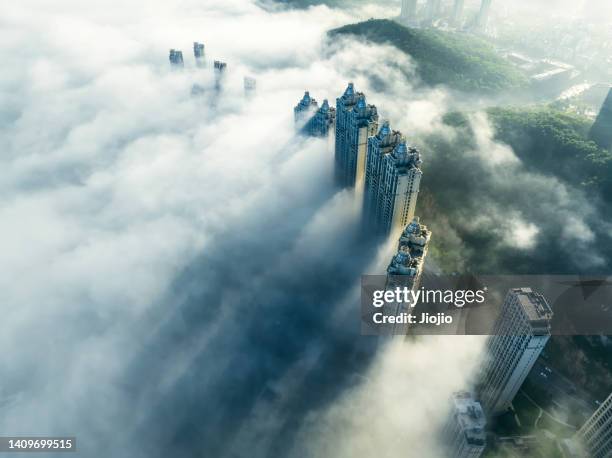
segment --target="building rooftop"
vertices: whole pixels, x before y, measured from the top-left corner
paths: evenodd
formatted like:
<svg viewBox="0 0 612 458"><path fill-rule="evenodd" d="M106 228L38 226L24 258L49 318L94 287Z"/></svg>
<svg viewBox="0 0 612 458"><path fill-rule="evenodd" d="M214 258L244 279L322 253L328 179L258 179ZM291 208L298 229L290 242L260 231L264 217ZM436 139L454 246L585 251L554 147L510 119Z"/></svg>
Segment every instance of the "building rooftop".
<svg viewBox="0 0 612 458"><path fill-rule="evenodd" d="M550 322L552 319L553 314L552 310L544 297L530 288L516 288L511 291L516 295L525 315L529 321L534 332L550 333Z"/></svg>
<svg viewBox="0 0 612 458"><path fill-rule="evenodd" d="M466 392L458 392L453 395L454 413L468 443L472 445L479 445L484 446L486 441L486 434L485 430L486 422L486 418L480 403L476 401L472 393Z"/></svg>

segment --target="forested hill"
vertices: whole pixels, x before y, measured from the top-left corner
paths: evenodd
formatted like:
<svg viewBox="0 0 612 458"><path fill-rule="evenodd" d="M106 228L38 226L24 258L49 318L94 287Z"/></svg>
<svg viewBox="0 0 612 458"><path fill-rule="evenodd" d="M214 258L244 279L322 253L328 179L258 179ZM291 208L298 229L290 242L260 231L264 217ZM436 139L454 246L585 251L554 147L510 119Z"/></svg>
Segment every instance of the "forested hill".
<svg viewBox="0 0 612 458"><path fill-rule="evenodd" d="M490 108L487 113L495 129L495 136L498 140L510 145L522 161L538 171L556 176L569 183L599 191L608 203L612 203L612 153L605 150L589 139L589 130L593 122L585 117L556 110L546 106L513 108ZM444 122L455 127L468 126L467 119L462 113L449 113Z"/></svg>
<svg viewBox="0 0 612 458"><path fill-rule="evenodd" d="M417 65L417 73L424 83L431 85L443 84L455 89L466 91L477 91L483 93L493 93L510 89L522 88L528 86L528 80L522 72L499 55L490 44L481 39L461 33L447 32L431 29L417 29L405 27L393 21L384 19L372 19L364 22L347 25L330 31L330 35L343 34L356 35L374 43L388 43L395 46L413 58Z"/></svg>

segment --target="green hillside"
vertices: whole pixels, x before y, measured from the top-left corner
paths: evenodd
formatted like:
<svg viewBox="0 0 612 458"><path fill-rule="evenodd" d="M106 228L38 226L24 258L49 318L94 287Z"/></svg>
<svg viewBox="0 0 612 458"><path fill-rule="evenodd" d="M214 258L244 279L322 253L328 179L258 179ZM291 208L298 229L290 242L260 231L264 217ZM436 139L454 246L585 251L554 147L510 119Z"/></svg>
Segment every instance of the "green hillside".
<svg viewBox="0 0 612 458"><path fill-rule="evenodd" d="M487 113L495 129L495 138L511 146L516 154L527 166L545 174L553 175L573 185L590 188L595 191L601 191L608 200L612 192L612 153L605 150L588 138L592 122L589 118L578 115L556 110L547 106L512 108L503 108L497 107L488 109ZM454 112L446 115L444 120L449 126L470 128L465 114Z"/></svg>
<svg viewBox="0 0 612 458"><path fill-rule="evenodd" d="M417 64L417 73L426 84L433 85L443 84L458 90L491 93L509 89L521 88L528 86L528 80L517 68L497 54L493 47L483 40L466 34L428 29L416 29L404 27L393 21L372 19L364 22L344 26L330 31L330 35L347 34L359 36L375 43L390 43L411 56Z"/></svg>

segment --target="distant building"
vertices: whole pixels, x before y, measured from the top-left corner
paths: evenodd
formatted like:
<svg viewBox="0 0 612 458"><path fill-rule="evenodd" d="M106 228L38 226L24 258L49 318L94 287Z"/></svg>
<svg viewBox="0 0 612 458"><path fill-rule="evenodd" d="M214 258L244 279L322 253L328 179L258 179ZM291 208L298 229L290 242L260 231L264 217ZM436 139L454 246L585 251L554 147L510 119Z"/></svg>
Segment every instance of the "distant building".
<svg viewBox="0 0 612 458"><path fill-rule="evenodd" d="M309 91L305 91L303 98L302 98L294 108L294 122L297 128L301 130L310 119L316 112L318 109L318 104L316 100L310 96Z"/></svg>
<svg viewBox="0 0 612 458"><path fill-rule="evenodd" d="M452 18L452 22L455 26L459 26L461 24L464 6L464 0L455 0L453 9Z"/></svg>
<svg viewBox="0 0 612 458"><path fill-rule="evenodd" d="M440 0L427 0L426 19L427 22L431 22L434 21L439 18L440 12Z"/></svg>
<svg viewBox="0 0 612 458"><path fill-rule="evenodd" d="M196 66L201 67L205 66L205 48L204 44L196 42L194 42L193 45L194 55L196 63Z"/></svg>
<svg viewBox="0 0 612 458"><path fill-rule="evenodd" d="M501 312L494 326L493 332L487 343L488 360L485 364L479 389L479 396L482 404L488 415L494 415L502 412L508 408L547 342L550 336L550 325L553 313L545 298L540 294L533 291L529 288L516 288L509 291L501 307Z"/></svg>
<svg viewBox="0 0 612 458"><path fill-rule="evenodd" d="M415 21L416 17L417 4L417 0L402 0L401 6L400 21L405 24Z"/></svg>
<svg viewBox="0 0 612 458"><path fill-rule="evenodd" d="M256 92L257 84L256 80L255 79L251 77L245 76L244 79L244 88L245 96L250 97L254 96Z"/></svg>
<svg viewBox="0 0 612 458"><path fill-rule="evenodd" d="M171 66L176 67L184 67L184 64L182 51L173 49L170 49L169 54L169 59Z"/></svg>
<svg viewBox="0 0 612 458"><path fill-rule="evenodd" d="M385 156L391 153L400 142L405 140L399 131L391 131L389 122L384 120L377 134L368 138L364 187L364 205L363 210L364 226L371 232L384 233L380 223L382 218L384 175L384 160Z"/></svg>
<svg viewBox="0 0 612 458"><path fill-rule="evenodd" d="M316 137L326 137L329 133L334 131L335 119L335 109L330 106L326 98L320 108L315 99L311 97L308 91L306 91L303 98L294 109L294 121L297 129L303 134Z"/></svg>
<svg viewBox="0 0 612 458"><path fill-rule="evenodd" d="M343 95L336 100L335 153L335 172L338 183L343 187L352 187L363 179L364 172L368 137L375 134L378 126L378 114L375 106L366 104L365 94L355 91L353 83L349 84Z"/></svg>
<svg viewBox="0 0 612 458"><path fill-rule="evenodd" d="M222 85L223 80L225 76L227 65L226 63L221 61L216 60L214 61L215 83L215 88L216 90L220 90Z"/></svg>
<svg viewBox="0 0 612 458"><path fill-rule="evenodd" d="M590 138L594 141L601 147L605 149L612 149L612 88L610 88L609 92L593 125L590 132Z"/></svg>
<svg viewBox="0 0 612 458"><path fill-rule="evenodd" d="M608 458L612 457L612 393L599 407L590 418L589 418L578 432L576 436L589 452L589 456L593 458Z"/></svg>
<svg viewBox="0 0 612 458"><path fill-rule="evenodd" d="M480 403L476 401L472 393L466 392L458 392L453 395L453 403L450 418L443 430L445 444L448 448L448 458L479 458L485 448L486 442L486 434L485 429L486 423L486 419Z"/></svg>
<svg viewBox="0 0 612 458"><path fill-rule="evenodd" d="M481 6L477 18L477 27L482 30L486 29L488 22L492 0L482 0Z"/></svg>
<svg viewBox="0 0 612 458"><path fill-rule="evenodd" d="M403 227L414 218L417 200L422 174L420 167L421 161L419 151L415 148L406 146L405 141L401 141L390 154L384 155L382 172L379 178L382 186L379 188L380 196L378 200L382 203L376 222L377 232L384 234L388 234Z"/></svg>

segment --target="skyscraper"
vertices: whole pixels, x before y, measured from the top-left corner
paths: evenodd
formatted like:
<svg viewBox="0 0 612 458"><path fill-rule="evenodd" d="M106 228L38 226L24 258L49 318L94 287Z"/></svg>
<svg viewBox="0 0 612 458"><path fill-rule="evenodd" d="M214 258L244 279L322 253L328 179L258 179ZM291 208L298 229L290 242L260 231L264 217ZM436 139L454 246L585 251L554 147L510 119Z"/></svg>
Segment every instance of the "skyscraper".
<svg viewBox="0 0 612 458"><path fill-rule="evenodd" d="M294 109L294 120L296 128L303 134L316 137L325 137L330 133L330 129L333 133L335 120L335 109L330 106L326 98L320 108L315 99L311 97L307 90L303 97Z"/></svg>
<svg viewBox="0 0 612 458"><path fill-rule="evenodd" d="M426 20L430 22L436 20L438 17L440 13L440 0L427 0Z"/></svg>
<svg viewBox="0 0 612 458"><path fill-rule="evenodd" d="M486 27L488 22L490 7L493 0L482 0L480 10L477 19L477 28L484 30Z"/></svg>
<svg viewBox="0 0 612 458"><path fill-rule="evenodd" d="M390 129L389 122L385 120L382 124L378 133L368 138L367 151L365 165L364 202L363 213L364 225L371 232L383 233L379 223L381 218L383 201L382 198L382 179L384 168L384 157L392 152L395 147L403 140L401 133Z"/></svg>
<svg viewBox="0 0 612 458"><path fill-rule="evenodd" d="M417 0L402 0L401 8L400 19L403 23L407 23L416 20L416 14Z"/></svg>
<svg viewBox="0 0 612 458"><path fill-rule="evenodd" d="M302 98L294 108L294 122L298 130L301 130L317 111L318 109L318 104L316 100L310 96L309 91L305 91L303 98Z"/></svg>
<svg viewBox="0 0 612 458"><path fill-rule="evenodd" d="M196 42L194 42L193 45L194 55L196 63L196 66L200 67L204 67L205 65L205 48L204 44Z"/></svg>
<svg viewBox="0 0 612 458"><path fill-rule="evenodd" d="M457 458L478 458L484 450L486 442L486 434L485 429L486 423L486 419L480 403L476 401L472 393L466 392L458 392L453 395L453 403L451 413L451 417L443 429L444 441L448 449L448 457Z"/></svg>
<svg viewBox="0 0 612 458"><path fill-rule="evenodd" d="M313 116L307 123L307 133L312 136L323 137L327 136L331 130L333 133L335 122L335 109L329 106L328 100L324 99L323 103Z"/></svg>
<svg viewBox="0 0 612 458"><path fill-rule="evenodd" d="M335 170L338 183L344 187L353 187L358 182L362 180L365 167L367 139L376 132L378 125L378 114L375 106L366 104L365 94L359 92L355 92L353 83L350 83L342 96L337 98L336 105L335 160Z"/></svg>
<svg viewBox="0 0 612 458"><path fill-rule="evenodd" d="M386 290L393 290L398 287L402 288L406 287L410 289L417 290L420 286L421 277L423 273L425 260L431 235L430 231L415 218L404 230L399 239L398 248L387 269ZM402 313L412 314L413 308L407 303L392 302L385 303L382 313L386 316L398 316ZM390 335L406 335L409 327L408 323L397 323L388 330Z"/></svg>
<svg viewBox="0 0 612 458"><path fill-rule="evenodd" d="M257 86L257 83L255 79L251 77L245 76L244 79L244 88L245 96L247 97L251 97L255 95Z"/></svg>
<svg viewBox="0 0 612 458"><path fill-rule="evenodd" d="M382 172L379 178L379 201L381 205L378 211L376 226L379 233L388 234L406 226L406 224L414 218L417 200L422 174L420 167L421 162L419 151L415 148L407 146L405 141L400 141L391 152L383 157Z"/></svg>
<svg viewBox="0 0 612 458"><path fill-rule="evenodd" d="M223 80L225 76L227 65L226 63L221 61L216 60L214 61L215 83L215 88L216 90L220 90L222 85Z"/></svg>
<svg viewBox="0 0 612 458"><path fill-rule="evenodd" d="M592 458L608 458L612 456L612 393L608 397L585 423L579 431L576 436L589 452Z"/></svg>
<svg viewBox="0 0 612 458"><path fill-rule="evenodd" d="M169 60L172 67L183 67L184 65L183 56L182 51L173 49L170 49L169 54Z"/></svg>
<svg viewBox="0 0 612 458"><path fill-rule="evenodd" d="M610 88L609 92L593 125L590 132L590 138L594 141L601 147L605 149L612 149L612 88Z"/></svg>
<svg viewBox="0 0 612 458"><path fill-rule="evenodd" d="M509 406L550 337L550 324L553 314L551 309L544 297L528 288L516 288L509 291L501 307L501 312L494 326L493 332L487 343L488 360L483 369L479 390L481 402L488 415L494 415L502 412Z"/></svg>
<svg viewBox="0 0 612 458"><path fill-rule="evenodd" d="M454 6L453 9L452 22L455 26L459 26L461 23L462 16L464 7L464 0L455 0Z"/></svg>

